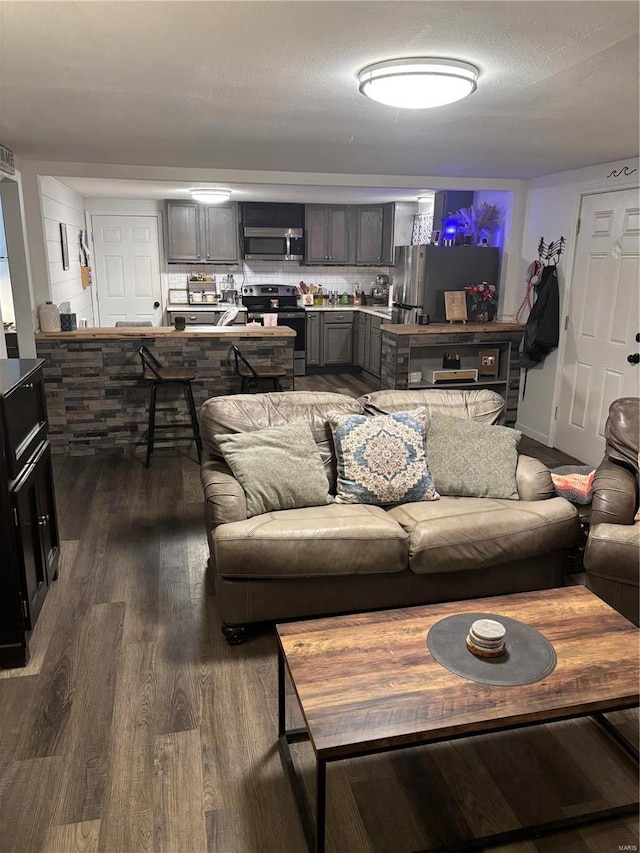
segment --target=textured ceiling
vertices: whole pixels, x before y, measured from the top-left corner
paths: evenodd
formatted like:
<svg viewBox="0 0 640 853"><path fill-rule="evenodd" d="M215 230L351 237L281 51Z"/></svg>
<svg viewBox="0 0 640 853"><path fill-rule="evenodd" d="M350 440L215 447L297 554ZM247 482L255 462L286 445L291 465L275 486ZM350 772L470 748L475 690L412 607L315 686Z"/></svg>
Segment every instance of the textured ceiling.
<svg viewBox="0 0 640 853"><path fill-rule="evenodd" d="M634 2L483 2L429 2L251 2L2 2L0 6L0 140L22 158L73 162L358 174L526 178L638 155L638 4ZM481 70L477 93L460 102L433 110L401 112L365 99L357 90L357 71L366 64L386 58L423 54L448 56L474 62Z"/></svg>

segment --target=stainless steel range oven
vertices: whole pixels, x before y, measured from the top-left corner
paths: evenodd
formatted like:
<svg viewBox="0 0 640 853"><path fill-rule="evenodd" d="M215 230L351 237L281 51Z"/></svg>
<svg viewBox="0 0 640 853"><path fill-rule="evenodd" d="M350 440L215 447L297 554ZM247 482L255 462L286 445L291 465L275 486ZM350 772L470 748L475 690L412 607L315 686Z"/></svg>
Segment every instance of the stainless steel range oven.
<svg viewBox="0 0 640 853"><path fill-rule="evenodd" d="M263 323L263 314L277 314L278 325L286 326L294 330L296 334L294 342L294 375L299 376L305 375L305 354L306 320L304 308L297 306L298 294L296 288L283 285L275 285L259 284L243 286L242 291L242 301L247 310L247 322L258 322Z"/></svg>

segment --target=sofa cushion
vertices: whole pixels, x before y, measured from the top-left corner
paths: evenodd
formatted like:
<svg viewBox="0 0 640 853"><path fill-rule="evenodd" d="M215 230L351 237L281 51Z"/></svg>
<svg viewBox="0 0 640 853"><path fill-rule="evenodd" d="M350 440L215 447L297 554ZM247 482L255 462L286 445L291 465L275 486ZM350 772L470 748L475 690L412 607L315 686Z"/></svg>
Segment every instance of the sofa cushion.
<svg viewBox="0 0 640 853"><path fill-rule="evenodd" d="M203 444L203 458L222 465L224 471L226 466L215 439L217 434L250 432L269 426L276 426L302 419L308 422L321 455L332 493L335 493L337 471L333 441L327 418L330 413L364 413L363 404L351 397L339 393L294 391L247 395L233 395L209 398L201 407L199 412L200 428Z"/></svg>
<svg viewBox="0 0 640 853"><path fill-rule="evenodd" d="M332 504L327 506L272 512L243 521L234 522L217 527L213 536L216 570L226 578L316 577L357 574L393 573L407 570L409 537L402 527L381 508L373 506Z"/></svg>
<svg viewBox="0 0 640 853"><path fill-rule="evenodd" d="M329 485L321 457L313 438L308 422L303 420L279 426L266 428L247 433L217 435L216 441L233 474L245 490L248 518L270 511L329 504Z"/></svg>
<svg viewBox="0 0 640 853"><path fill-rule="evenodd" d="M489 424L501 422L504 418L505 401L501 395L488 389L434 389L398 390L382 390L370 393L359 398L365 409L374 414L408 411L421 406L426 408L425 428L429 428L430 414L435 411L452 416Z"/></svg>
<svg viewBox="0 0 640 853"><path fill-rule="evenodd" d="M330 416L329 421L333 434L338 466L338 474L336 498L337 502L381 505L402 503L406 501L434 500L438 498L427 463L425 449L424 409L420 408L411 413L405 412L375 416L348 415Z"/></svg>
<svg viewBox="0 0 640 853"><path fill-rule="evenodd" d="M518 459L517 446L522 434L518 431L505 427L478 423L433 412L427 436L427 450L436 487L442 495L499 498L517 500L516 468Z"/></svg>
<svg viewBox="0 0 640 853"><path fill-rule="evenodd" d="M530 502L483 498L457 497L443 497L437 502L408 503L387 511L411 536L409 567L418 574L468 570L497 565L515 560L545 555L559 549L571 547L579 538L579 526L577 510L566 499L558 497L547 500Z"/></svg>

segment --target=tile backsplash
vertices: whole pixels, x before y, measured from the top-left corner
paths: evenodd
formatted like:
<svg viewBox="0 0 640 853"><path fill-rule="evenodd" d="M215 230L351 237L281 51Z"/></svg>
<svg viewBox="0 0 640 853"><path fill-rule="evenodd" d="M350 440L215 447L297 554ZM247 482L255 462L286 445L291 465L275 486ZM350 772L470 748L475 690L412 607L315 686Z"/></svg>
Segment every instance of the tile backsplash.
<svg viewBox="0 0 640 853"><path fill-rule="evenodd" d="M193 268L186 265L171 265L171 271L162 275L166 293L167 288L186 288L188 276L191 271L216 276L218 290L222 289L222 281L228 273L233 273L236 289L240 291L241 287L245 285L262 283L269 284L297 285L301 280L308 284L322 285L323 290L336 290L340 293L344 292L353 293L356 282L360 283L362 291L369 292L377 274L390 274L390 267L334 266L305 266L294 263L267 261L269 262L246 262L235 265L199 265Z"/></svg>

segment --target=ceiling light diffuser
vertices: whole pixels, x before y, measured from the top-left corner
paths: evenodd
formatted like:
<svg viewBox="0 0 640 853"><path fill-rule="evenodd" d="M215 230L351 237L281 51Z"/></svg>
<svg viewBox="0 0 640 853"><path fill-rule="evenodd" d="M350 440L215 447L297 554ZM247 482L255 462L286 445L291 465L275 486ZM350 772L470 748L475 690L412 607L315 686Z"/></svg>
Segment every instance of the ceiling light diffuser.
<svg viewBox="0 0 640 853"><path fill-rule="evenodd" d="M231 190L226 189L208 188L204 187L202 188L194 188L189 190L191 197L195 200L203 203L210 204L221 203L230 199Z"/></svg>
<svg viewBox="0 0 640 853"><path fill-rule="evenodd" d="M439 58L412 57L382 61L365 67L359 74L359 91L374 100L387 105L401 108L416 109L433 108L457 101L471 94L476 89L479 72L475 66L462 61Z"/></svg>

